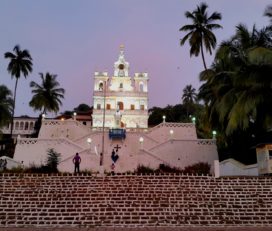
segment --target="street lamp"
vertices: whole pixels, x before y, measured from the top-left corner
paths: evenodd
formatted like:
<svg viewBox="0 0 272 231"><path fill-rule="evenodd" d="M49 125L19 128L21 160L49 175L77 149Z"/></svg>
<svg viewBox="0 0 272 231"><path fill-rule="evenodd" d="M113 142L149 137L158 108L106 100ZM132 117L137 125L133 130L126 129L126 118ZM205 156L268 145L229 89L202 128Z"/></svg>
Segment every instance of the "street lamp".
<svg viewBox="0 0 272 231"><path fill-rule="evenodd" d="M216 139L217 132L214 130L212 132L213 137L211 138Z"/></svg>
<svg viewBox="0 0 272 231"><path fill-rule="evenodd" d="M87 139L87 142L91 153L91 144L92 140L89 136Z"/></svg>
<svg viewBox="0 0 272 231"><path fill-rule="evenodd" d="M162 116L163 122L164 123L165 123L166 117L165 115Z"/></svg>
<svg viewBox="0 0 272 231"><path fill-rule="evenodd" d="M143 146L144 138L142 137L139 138L140 146L141 151L143 148Z"/></svg>
<svg viewBox="0 0 272 231"><path fill-rule="evenodd" d="M174 132L172 129L169 131L170 135L170 140L172 140Z"/></svg>
<svg viewBox="0 0 272 231"><path fill-rule="evenodd" d="M73 114L73 119L76 120L77 113L75 111Z"/></svg>
<svg viewBox="0 0 272 231"><path fill-rule="evenodd" d="M195 124L196 120L196 117L192 117L191 119L193 124Z"/></svg>

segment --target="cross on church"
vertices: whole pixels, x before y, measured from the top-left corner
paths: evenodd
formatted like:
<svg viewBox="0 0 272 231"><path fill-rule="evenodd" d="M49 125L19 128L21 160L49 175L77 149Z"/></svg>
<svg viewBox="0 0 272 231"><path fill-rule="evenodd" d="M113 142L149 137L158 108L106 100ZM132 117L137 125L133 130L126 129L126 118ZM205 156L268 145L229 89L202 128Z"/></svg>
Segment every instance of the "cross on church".
<svg viewBox="0 0 272 231"><path fill-rule="evenodd" d="M114 148L116 149L116 151L117 153L119 149L122 149L120 148L122 147L117 144Z"/></svg>

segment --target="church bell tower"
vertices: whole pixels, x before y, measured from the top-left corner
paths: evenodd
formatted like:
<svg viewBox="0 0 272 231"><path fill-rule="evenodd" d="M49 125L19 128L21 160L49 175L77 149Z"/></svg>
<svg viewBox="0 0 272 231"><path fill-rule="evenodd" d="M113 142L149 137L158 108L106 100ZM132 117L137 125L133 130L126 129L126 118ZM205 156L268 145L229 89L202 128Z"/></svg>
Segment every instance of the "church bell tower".
<svg viewBox="0 0 272 231"><path fill-rule="evenodd" d="M93 128L103 126L103 110L105 110L105 127L112 128L147 128L148 114L148 82L149 78L147 73L135 73L134 77L129 77L129 64L125 59L124 50L124 46L121 44L118 59L114 64L114 72L112 77L109 77L107 72L95 72L94 81L93 108Z"/></svg>

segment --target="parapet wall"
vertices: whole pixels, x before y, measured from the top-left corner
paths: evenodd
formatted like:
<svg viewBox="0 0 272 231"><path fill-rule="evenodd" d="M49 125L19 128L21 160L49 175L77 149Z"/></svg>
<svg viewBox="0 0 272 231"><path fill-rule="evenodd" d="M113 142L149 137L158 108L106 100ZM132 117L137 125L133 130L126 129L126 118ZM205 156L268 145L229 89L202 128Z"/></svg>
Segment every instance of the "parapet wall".
<svg viewBox="0 0 272 231"><path fill-rule="evenodd" d="M124 176L124 175L100 177L96 176L72 175L65 175L1 174L0 179L0 227L59 226L104 227L158 227L211 226L223 227L228 226L272 226L272 178L266 177L214 178L209 176L159 175Z"/></svg>

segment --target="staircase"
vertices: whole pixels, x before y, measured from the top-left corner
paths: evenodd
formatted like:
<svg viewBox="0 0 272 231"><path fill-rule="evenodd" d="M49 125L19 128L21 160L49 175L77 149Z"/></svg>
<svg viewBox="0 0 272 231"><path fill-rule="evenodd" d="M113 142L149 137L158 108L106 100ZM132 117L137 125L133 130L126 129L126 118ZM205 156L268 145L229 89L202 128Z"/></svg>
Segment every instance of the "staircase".
<svg viewBox="0 0 272 231"><path fill-rule="evenodd" d="M84 227L152 227L215 226L219 227L232 226L272 226L272 177L253 177L215 178L208 176L162 175L121 175L101 177L97 176L64 174L60 175L18 174L0 174L0 227L44 227L48 226L65 227L69 226Z"/></svg>

